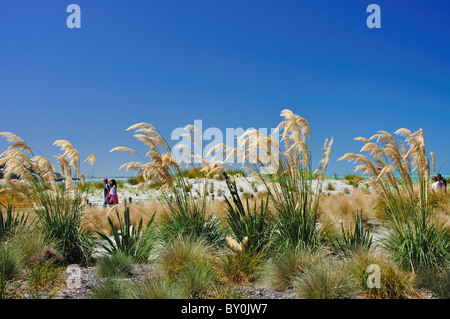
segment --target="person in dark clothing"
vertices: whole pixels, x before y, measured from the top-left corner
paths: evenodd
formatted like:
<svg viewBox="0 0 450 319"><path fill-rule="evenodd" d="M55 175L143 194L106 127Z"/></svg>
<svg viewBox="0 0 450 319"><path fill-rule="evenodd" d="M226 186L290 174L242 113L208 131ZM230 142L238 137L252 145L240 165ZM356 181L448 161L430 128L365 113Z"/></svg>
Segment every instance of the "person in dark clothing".
<svg viewBox="0 0 450 319"><path fill-rule="evenodd" d="M107 207L108 203L108 197L110 189L110 185L108 183L108 179L106 178L103 179L104 187L104 200L103 207Z"/></svg>

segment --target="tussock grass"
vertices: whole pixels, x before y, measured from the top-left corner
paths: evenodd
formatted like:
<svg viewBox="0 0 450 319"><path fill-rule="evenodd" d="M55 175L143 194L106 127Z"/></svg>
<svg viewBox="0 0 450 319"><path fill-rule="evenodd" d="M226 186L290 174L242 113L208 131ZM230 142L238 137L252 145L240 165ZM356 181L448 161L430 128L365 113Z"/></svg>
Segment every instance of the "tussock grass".
<svg viewBox="0 0 450 319"><path fill-rule="evenodd" d="M119 277L125 277L129 276L132 272L134 268L134 259L131 257L120 251L116 251L108 255L98 258L96 263L97 269L96 273L98 277L104 278Z"/></svg>
<svg viewBox="0 0 450 319"><path fill-rule="evenodd" d="M313 264L306 268L305 267L301 273L295 275L293 281L293 290L298 294L300 298L309 299L348 299L357 297L358 291L354 280L347 270L344 263L330 258L321 259L318 263Z"/></svg>
<svg viewBox="0 0 450 319"><path fill-rule="evenodd" d="M374 207L376 199L376 195L372 194L368 194L357 190L348 195L344 194L331 194L328 196L320 196L319 212L320 210L319 220L323 222L330 222L333 224L338 224L342 221L345 225L345 227L354 228L354 215L356 211L364 209L364 221L373 220L377 218L374 212Z"/></svg>
<svg viewBox="0 0 450 319"><path fill-rule="evenodd" d="M218 266L221 280L226 282L243 283L253 282L258 279L259 273L262 267L263 256L259 253L255 254L255 253L248 250L242 250L238 251L229 252L225 253L220 257Z"/></svg>
<svg viewBox="0 0 450 319"><path fill-rule="evenodd" d="M351 273L357 281L359 289L364 293L365 298L374 299L404 299L412 297L415 293L412 285L413 275L402 269L395 264L390 256L382 252L367 251L361 250L356 252L348 259L348 266ZM368 280L371 273L368 268L371 265L378 265L380 272L380 288L375 287L371 288L368 285Z"/></svg>
<svg viewBox="0 0 450 319"><path fill-rule="evenodd" d="M7 242L0 244L0 299L7 298L7 290L10 285L11 281L17 277L22 263L22 256L19 250Z"/></svg>
<svg viewBox="0 0 450 319"><path fill-rule="evenodd" d="M158 277L146 278L140 282L134 282L130 288L130 294L131 298L136 299L185 299L189 297L186 295L184 290L180 289L180 286L176 284L166 276L156 276Z"/></svg>
<svg viewBox="0 0 450 319"><path fill-rule="evenodd" d="M422 269L421 271L417 273L417 277L415 279L415 285L420 288L430 289L436 297L444 299L450 299L450 265L448 265L443 267L437 268Z"/></svg>
<svg viewBox="0 0 450 319"><path fill-rule="evenodd" d="M95 284L91 290L88 295L88 299L128 299L129 295L128 286L122 281L118 280L114 278L107 278L104 280L100 281Z"/></svg>
<svg viewBox="0 0 450 319"><path fill-rule="evenodd" d="M273 257L266 263L263 276L263 282L267 285L273 288L287 290L293 289L293 279L300 274L306 269L317 263L320 260L326 256L320 251L313 251L309 248L302 249L300 248L289 248Z"/></svg>
<svg viewBox="0 0 450 319"><path fill-rule="evenodd" d="M207 296L212 287L216 284L217 276L215 271L210 264L194 263L188 263L178 278L176 282L185 295L191 298L203 298Z"/></svg>
<svg viewBox="0 0 450 319"><path fill-rule="evenodd" d="M178 237L164 245L161 249L159 259L160 266L165 273L171 277L178 277L189 264L200 264L207 265L216 263L216 259L217 257L213 247L207 243L205 239L198 239L187 237L178 236Z"/></svg>

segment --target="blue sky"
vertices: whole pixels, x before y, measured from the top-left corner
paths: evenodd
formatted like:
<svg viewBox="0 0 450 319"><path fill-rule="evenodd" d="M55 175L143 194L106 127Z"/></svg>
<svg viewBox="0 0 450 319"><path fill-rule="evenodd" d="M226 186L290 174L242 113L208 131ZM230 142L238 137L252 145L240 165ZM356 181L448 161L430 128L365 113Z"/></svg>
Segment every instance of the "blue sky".
<svg viewBox="0 0 450 319"><path fill-rule="evenodd" d="M205 128L273 128L280 122L280 111L287 108L307 119L312 127L313 157L318 163L325 138L334 136L328 175L352 173L353 164L335 161L347 152L358 152L362 144L352 139L358 136L370 137L381 129L391 132L403 127L413 130L424 129L428 151L435 151L438 168L447 175L450 171L449 127L450 83L450 1L350 0L260 1L199 1L13 0L1 0L0 5L0 83L1 131L9 131L21 137L39 154L49 157L59 154L59 149L51 144L58 139L70 140L80 152L83 159L93 152L97 154L96 177L127 175L117 168L125 162L140 159L126 154L108 152L114 146L127 146L145 153L145 149L126 128L137 122L153 123L168 139L174 129L201 119ZM71 2L81 6L81 29L68 29L66 8ZM381 7L381 29L368 29L366 8L373 2ZM83 165L83 172L89 176L91 168ZM4 150L8 144L1 139L0 150Z"/></svg>

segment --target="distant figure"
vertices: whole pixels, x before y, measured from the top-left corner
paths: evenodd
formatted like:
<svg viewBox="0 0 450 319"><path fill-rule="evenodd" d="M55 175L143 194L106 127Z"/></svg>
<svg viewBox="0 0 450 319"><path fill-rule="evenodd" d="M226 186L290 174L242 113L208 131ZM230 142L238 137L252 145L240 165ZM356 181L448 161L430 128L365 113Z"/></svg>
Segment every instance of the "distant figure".
<svg viewBox="0 0 450 319"><path fill-rule="evenodd" d="M440 192L442 188L442 186L437 179L436 175L435 177L434 175L432 178L432 187L433 191L438 192Z"/></svg>
<svg viewBox="0 0 450 319"><path fill-rule="evenodd" d="M107 207L108 203L108 196L110 191L110 187L108 183L108 179L106 178L103 179L104 187L104 200L103 207Z"/></svg>
<svg viewBox="0 0 450 319"><path fill-rule="evenodd" d="M441 188L444 192L445 194L446 192L447 182L445 178L443 178L441 174L438 174L436 175L438 183L440 183L441 187Z"/></svg>
<svg viewBox="0 0 450 319"><path fill-rule="evenodd" d="M117 192L117 185L115 179L111 179L110 184L109 199L110 197L109 203L114 205L119 204Z"/></svg>

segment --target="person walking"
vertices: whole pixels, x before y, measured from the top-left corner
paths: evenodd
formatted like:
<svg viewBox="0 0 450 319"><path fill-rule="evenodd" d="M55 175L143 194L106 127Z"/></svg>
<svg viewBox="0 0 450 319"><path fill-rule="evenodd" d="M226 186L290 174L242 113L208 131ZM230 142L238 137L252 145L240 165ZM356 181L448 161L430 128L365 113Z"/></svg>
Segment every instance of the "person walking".
<svg viewBox="0 0 450 319"><path fill-rule="evenodd" d="M119 204L117 192L117 185L115 179L111 179L110 184L109 199L110 197L109 203L115 205Z"/></svg>
<svg viewBox="0 0 450 319"><path fill-rule="evenodd" d="M110 185L108 183L108 179L106 178L103 179L104 187L104 199L103 206L104 208L107 207L108 203L108 197L110 190Z"/></svg>

